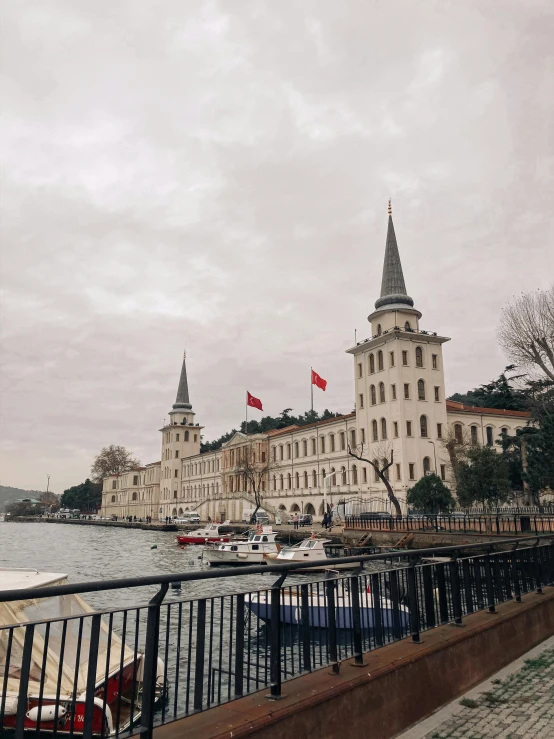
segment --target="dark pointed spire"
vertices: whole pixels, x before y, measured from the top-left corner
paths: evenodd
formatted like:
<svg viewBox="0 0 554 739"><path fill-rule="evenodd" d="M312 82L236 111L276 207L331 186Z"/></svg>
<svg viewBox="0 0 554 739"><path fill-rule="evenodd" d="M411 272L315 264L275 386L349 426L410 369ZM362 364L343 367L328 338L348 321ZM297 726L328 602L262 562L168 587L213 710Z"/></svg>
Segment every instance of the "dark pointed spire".
<svg viewBox="0 0 554 739"><path fill-rule="evenodd" d="M179 384L177 392L176 400L173 406L173 410L188 410L192 409L189 398L189 394L187 377L186 366L186 351L183 356L183 360Z"/></svg>
<svg viewBox="0 0 554 739"><path fill-rule="evenodd" d="M391 201L389 198L388 211L388 227L380 297L375 304L376 309L384 308L386 306L398 305L400 306L405 305L413 307L413 300L407 294L392 218L392 210Z"/></svg>

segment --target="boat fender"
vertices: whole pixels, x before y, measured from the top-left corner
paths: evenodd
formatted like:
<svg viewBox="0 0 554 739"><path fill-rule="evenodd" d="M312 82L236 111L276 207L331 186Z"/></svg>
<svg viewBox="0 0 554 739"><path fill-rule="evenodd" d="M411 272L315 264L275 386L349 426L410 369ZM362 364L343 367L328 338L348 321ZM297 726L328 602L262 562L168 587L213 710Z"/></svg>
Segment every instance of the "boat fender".
<svg viewBox="0 0 554 739"><path fill-rule="evenodd" d="M43 705L40 714L41 722L52 721L55 717L57 708L57 714L59 720L67 713L67 709L60 705L56 706L56 704L51 704L49 705ZM39 718L39 706L36 706L28 711L26 715L28 719L36 723Z"/></svg>
<svg viewBox="0 0 554 739"><path fill-rule="evenodd" d="M110 736L113 732L114 729L112 713L110 708L107 704L104 709L104 704L103 699L96 697L94 699L94 703L101 711L104 710L105 712L105 717L107 725L107 735Z"/></svg>
<svg viewBox="0 0 554 739"><path fill-rule="evenodd" d="M156 549L157 549L157 544L153 544L152 546L151 544L151 550Z"/></svg>
<svg viewBox="0 0 554 739"><path fill-rule="evenodd" d="M165 667L164 663L158 656L157 660L156 677L156 681L159 682L163 682L164 677Z"/></svg>

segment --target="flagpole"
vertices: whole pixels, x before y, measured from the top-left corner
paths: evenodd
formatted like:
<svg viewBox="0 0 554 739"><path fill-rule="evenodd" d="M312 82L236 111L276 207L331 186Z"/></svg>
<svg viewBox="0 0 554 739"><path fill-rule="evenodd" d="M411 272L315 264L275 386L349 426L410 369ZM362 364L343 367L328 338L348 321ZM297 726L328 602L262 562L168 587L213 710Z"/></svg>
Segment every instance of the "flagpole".
<svg viewBox="0 0 554 739"><path fill-rule="evenodd" d="M246 391L246 395L245 416L245 434L247 435L248 412L248 391Z"/></svg>
<svg viewBox="0 0 554 739"><path fill-rule="evenodd" d="M310 371L310 377L311 397L311 411L313 415L313 369L311 366Z"/></svg>

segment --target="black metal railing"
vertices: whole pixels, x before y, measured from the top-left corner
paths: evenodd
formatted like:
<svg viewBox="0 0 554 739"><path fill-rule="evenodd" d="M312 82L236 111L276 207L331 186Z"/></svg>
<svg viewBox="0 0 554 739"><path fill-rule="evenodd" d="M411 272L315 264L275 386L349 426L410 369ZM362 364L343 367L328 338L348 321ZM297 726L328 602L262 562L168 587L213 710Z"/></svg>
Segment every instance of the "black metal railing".
<svg viewBox="0 0 554 739"><path fill-rule="evenodd" d="M459 515L451 516L428 514L430 515L386 516L368 513L355 516L347 516L345 520L345 529L359 529L371 531L392 531L401 533L421 531L426 531L462 533L475 533L496 536L511 536L521 534L528 534L532 535L554 533L554 515L532 515L528 514L508 515Z"/></svg>
<svg viewBox="0 0 554 739"><path fill-rule="evenodd" d="M554 584L554 545L551 537L537 537L534 542L503 539L503 551L493 551L495 543L466 546L462 558L457 547L396 552L400 567L384 569L384 563L391 553L334 558L331 566L349 565L349 572L303 573L300 580L295 570L307 568L306 562L243 568L240 577L263 573L275 580L266 588L224 593L225 578L238 576L236 570L223 569L1 592L0 604L62 598L68 608L73 595L102 591L157 586L157 593L145 604L18 623L0 626L0 729L14 728L18 739L26 729L51 731L52 735L129 736L139 732L151 737L153 728L265 688L269 698L279 698L284 681L328 665L337 672L341 661L352 657L361 666L365 652L407 637L418 643L421 632L446 623L461 623L465 616L481 609L493 612L498 604ZM166 597L171 583L217 580L219 594L193 598Z"/></svg>

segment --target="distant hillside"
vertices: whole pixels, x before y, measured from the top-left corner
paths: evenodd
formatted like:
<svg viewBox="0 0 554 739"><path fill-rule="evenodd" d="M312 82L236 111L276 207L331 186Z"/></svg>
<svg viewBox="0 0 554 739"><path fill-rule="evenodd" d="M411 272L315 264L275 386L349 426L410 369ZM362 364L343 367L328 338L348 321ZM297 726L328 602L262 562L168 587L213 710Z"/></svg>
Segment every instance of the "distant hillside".
<svg viewBox="0 0 554 739"><path fill-rule="evenodd" d="M38 498L45 491L28 490L20 489L18 488L0 485L0 510L3 510L5 503L15 500L19 498L30 497Z"/></svg>

